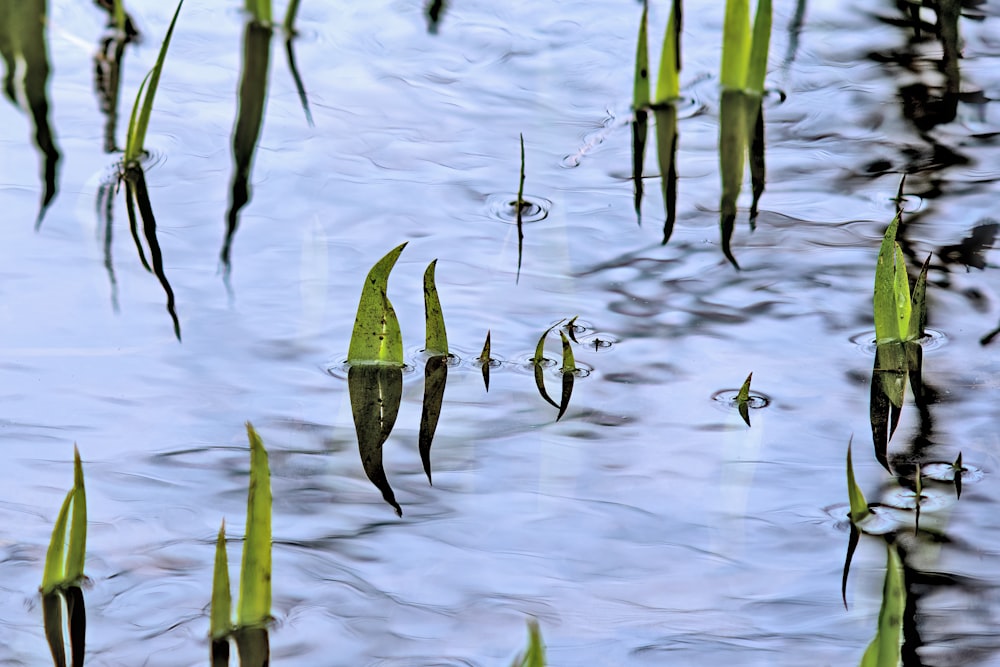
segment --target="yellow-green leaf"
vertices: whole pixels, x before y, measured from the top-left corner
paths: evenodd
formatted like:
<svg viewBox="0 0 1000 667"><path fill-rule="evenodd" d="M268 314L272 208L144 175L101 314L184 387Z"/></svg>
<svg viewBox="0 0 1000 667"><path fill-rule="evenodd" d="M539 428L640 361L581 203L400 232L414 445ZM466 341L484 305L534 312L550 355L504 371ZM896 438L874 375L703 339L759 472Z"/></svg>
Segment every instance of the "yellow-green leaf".
<svg viewBox="0 0 1000 667"><path fill-rule="evenodd" d="M570 342L565 334L560 330L560 334L562 345L562 360L561 373L567 373L574 372L578 369L575 364L575 357Z"/></svg>
<svg viewBox="0 0 1000 667"><path fill-rule="evenodd" d="M65 547L68 515L75 491L70 490L67 494L57 516L47 552L41 588L42 595L49 594L65 583L66 563Z"/></svg>
<svg viewBox="0 0 1000 667"><path fill-rule="evenodd" d="M908 334L910 326L910 319L912 307L908 276L905 263L905 256L897 242L894 246L894 293L897 329L897 340L903 340Z"/></svg>
<svg viewBox="0 0 1000 667"><path fill-rule="evenodd" d="M851 453L851 446L852 438L848 445L846 464L848 493L850 506L849 517L852 523L857 524L871 513L866 500L862 491L856 482L853 469Z"/></svg>
<svg viewBox="0 0 1000 667"><path fill-rule="evenodd" d="M539 339L536 348L535 354L532 361L535 365L541 364L544 360L544 344L547 337L550 332L564 321L566 320L563 318L545 330Z"/></svg>
<svg viewBox="0 0 1000 667"><path fill-rule="evenodd" d="M760 96L763 92L768 60L769 46L772 22L772 0L759 0L753 26L752 41L749 57L749 63L745 87L750 91Z"/></svg>
<svg viewBox="0 0 1000 667"><path fill-rule="evenodd" d="M876 342L882 342L900 339L900 330L898 322L895 287L896 283L896 243L895 239L900 219L898 213L888 227L881 243L876 267L873 302L876 337Z"/></svg>
<svg viewBox="0 0 1000 667"><path fill-rule="evenodd" d="M680 55L680 0L673 0L667 26L665 32L658 73L656 91L654 102L658 104L668 103L679 98L679 74L681 66ZM661 131L658 126L657 131Z"/></svg>
<svg viewBox="0 0 1000 667"><path fill-rule="evenodd" d="M432 355L449 355L449 350L446 329L438 293L435 282L435 271L437 259L434 259L425 270L423 288L424 292L426 332L425 339L425 353Z"/></svg>
<svg viewBox="0 0 1000 667"><path fill-rule="evenodd" d="M743 90L746 84L751 41L749 10L749 0L727 0L726 5L723 33L722 58L720 74L720 79L723 89Z"/></svg>
<svg viewBox="0 0 1000 667"><path fill-rule="evenodd" d="M81 458L78 449L74 445L74 478L73 499L71 512L68 548L66 559L66 583L74 583L83 577L87 535L87 504Z"/></svg>
<svg viewBox="0 0 1000 667"><path fill-rule="evenodd" d="M745 402L749 401L750 395L750 388L752 377L752 371L747 377L738 392L737 397L737 402Z"/></svg>
<svg viewBox="0 0 1000 667"><path fill-rule="evenodd" d="M518 656L512 664L512 667L546 667L546 659L544 645L542 641L540 630L536 620L531 620L528 624L529 637L527 649L524 654Z"/></svg>
<svg viewBox="0 0 1000 667"><path fill-rule="evenodd" d="M931 257L930 253L922 266L914 287L912 295L912 304L908 330L906 339L912 341L919 341L925 334L927 318L926 288L927 280L927 273Z"/></svg>
<svg viewBox="0 0 1000 667"><path fill-rule="evenodd" d="M387 296L387 283L389 275L406 243L403 243L389 252L372 267L367 276L362 290L348 354L348 364L373 363L399 366L403 366L403 348L399 324L394 310Z"/></svg>
<svg viewBox="0 0 1000 667"><path fill-rule="evenodd" d="M240 628L264 625L270 617L271 599L271 508L272 502L268 456L261 440L249 421L246 426L250 443L251 458L246 527L242 558L237 624Z"/></svg>
<svg viewBox="0 0 1000 667"><path fill-rule="evenodd" d="M210 619L210 635L213 640L223 639L232 631L231 601L230 582L228 570L228 562L226 550L225 521L223 520L217 537L214 566Z"/></svg>

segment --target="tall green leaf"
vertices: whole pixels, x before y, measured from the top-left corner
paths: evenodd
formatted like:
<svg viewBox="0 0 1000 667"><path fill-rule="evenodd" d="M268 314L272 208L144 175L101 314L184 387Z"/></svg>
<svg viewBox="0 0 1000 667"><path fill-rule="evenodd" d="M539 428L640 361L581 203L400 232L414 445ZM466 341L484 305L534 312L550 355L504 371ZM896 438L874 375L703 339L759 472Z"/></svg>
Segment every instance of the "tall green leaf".
<svg viewBox="0 0 1000 667"><path fill-rule="evenodd" d="M680 6L681 0L673 0L670 14L665 32L658 72L656 92L653 102L659 104L675 101L679 96L679 73L681 68L680 51L680 37L681 29Z"/></svg>
<svg viewBox="0 0 1000 667"><path fill-rule="evenodd" d="M403 349L400 328L395 312L387 296L387 283L390 272L407 243L403 243L392 250L376 263L369 272L362 289L348 354L348 364L369 363L403 366Z"/></svg>
<svg viewBox="0 0 1000 667"><path fill-rule="evenodd" d="M435 280L436 258L428 266L425 272L423 285L425 308L425 324L426 328L425 341L425 353L432 355L449 355L449 348L444 320Z"/></svg>
<svg viewBox="0 0 1000 667"><path fill-rule="evenodd" d="M540 630L536 620L531 620L528 624L528 628L529 636L527 649L523 654L518 656L512 664L512 667L546 667L546 659L544 645L542 641Z"/></svg>
<svg viewBox="0 0 1000 667"><path fill-rule="evenodd" d="M763 92L767 66L772 22L772 0L758 0L757 12L754 20L751 46L749 56L749 62L745 88L750 91L760 96Z"/></svg>
<svg viewBox="0 0 1000 667"><path fill-rule="evenodd" d="M898 213L888 227L881 243L876 266L873 306L877 342L900 340L899 319L897 315L897 257L902 255L896 252L897 246L895 239L900 219ZM902 273L905 281L905 265Z"/></svg>
<svg viewBox="0 0 1000 667"><path fill-rule="evenodd" d="M649 106L650 101L648 43L647 30L648 3L644 0L637 41L634 81L633 108L637 111L644 109Z"/></svg>
<svg viewBox="0 0 1000 667"><path fill-rule="evenodd" d="M57 516L47 551L41 588L42 595L51 593L65 583L66 563L66 555L65 550L67 521L71 504L73 499L74 491L70 490L67 494Z"/></svg>
<svg viewBox="0 0 1000 667"><path fill-rule="evenodd" d="M72 583L76 582L83 577L87 535L87 511L86 496L81 459L78 449L74 445L74 481L72 511L70 522L68 549L66 557L66 583Z"/></svg>
<svg viewBox="0 0 1000 667"><path fill-rule="evenodd" d="M743 90L746 84L751 41L749 10L749 0L726 0L726 6L723 33L722 58L720 74L720 80L722 89Z"/></svg>
<svg viewBox="0 0 1000 667"><path fill-rule="evenodd" d="M256 22L263 24L270 24L272 17L272 5L271 0L245 0L245 8L253 17Z"/></svg>
<svg viewBox="0 0 1000 667"><path fill-rule="evenodd" d="M179 0L178 4L161 47L156 63L148 75L148 85L139 110L138 119L134 108L129 128L124 159L126 164L136 161L142 152L145 137L154 100L165 58L179 13L184 1ZM139 99L142 95L142 86L136 100L136 108L140 107Z"/></svg>
<svg viewBox="0 0 1000 667"><path fill-rule="evenodd" d="M895 545L887 542L887 560L882 602L878 618L878 627L875 637L865 652L861 661L859 667L899 667L901 655L902 628L906 597L902 563Z"/></svg>
<svg viewBox="0 0 1000 667"><path fill-rule="evenodd" d="M853 469L851 451L851 446L853 438L851 438L847 452L846 467L848 494L850 506L849 517L851 522L856 525L871 513L871 511L861 489L856 482Z"/></svg>
<svg viewBox="0 0 1000 667"><path fill-rule="evenodd" d="M228 562L226 550L225 522L223 519L217 538L214 565L210 618L210 635L213 640L223 639L232 631L231 601L230 582L228 570Z"/></svg>
<svg viewBox="0 0 1000 667"><path fill-rule="evenodd" d="M261 439L248 421L246 425L250 444L251 461L246 526L242 558L237 624L241 627L261 626L270 619L271 598L271 510L272 502L268 456Z"/></svg>
<svg viewBox="0 0 1000 667"><path fill-rule="evenodd" d="M899 244L894 243L894 276L893 289L895 305L895 314L897 329L897 340L903 340L908 334L910 326L910 318L912 310L912 304L905 262L905 257Z"/></svg>

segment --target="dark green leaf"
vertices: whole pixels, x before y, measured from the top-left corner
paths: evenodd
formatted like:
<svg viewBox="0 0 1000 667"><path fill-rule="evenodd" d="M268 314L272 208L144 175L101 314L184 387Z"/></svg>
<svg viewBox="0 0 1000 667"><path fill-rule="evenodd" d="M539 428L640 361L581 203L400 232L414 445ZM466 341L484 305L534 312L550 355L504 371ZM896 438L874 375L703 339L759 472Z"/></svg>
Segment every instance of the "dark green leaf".
<svg viewBox="0 0 1000 667"><path fill-rule="evenodd" d="M676 218L677 176L676 162L678 142L677 115L676 107L672 104L667 104L654 110L657 138L657 154L660 170L662 191L665 209L665 218L663 232L663 244L667 243L672 233Z"/></svg>
<svg viewBox="0 0 1000 667"><path fill-rule="evenodd" d="M648 5L644 0L638 34L636 52L636 59L634 79L633 108L637 111L647 108L650 102L649 75L649 65L647 41L647 27Z"/></svg>
<svg viewBox="0 0 1000 667"><path fill-rule="evenodd" d="M380 490L385 501L393 507L398 515L402 515L401 509L388 482L382 462L382 448L391 433L397 417L402 395L402 367L367 364L350 367L348 374L348 385L353 416L364 470L370 481Z"/></svg>
<svg viewBox="0 0 1000 667"><path fill-rule="evenodd" d="M426 331L425 340L425 353L432 355L449 355L449 348L445 324L437 289L435 283L435 271L437 259L430 263L425 272L423 286L424 294Z"/></svg>
<svg viewBox="0 0 1000 667"><path fill-rule="evenodd" d="M720 203L720 223L723 253L736 268L740 268L731 251L730 246L737 210L737 202L742 186L747 153L747 127L745 94L739 90L723 89L720 104L719 133L719 153L722 188Z"/></svg>
<svg viewBox="0 0 1000 667"><path fill-rule="evenodd" d="M44 631L53 658L55 667L66 667L66 657L63 627L63 599L60 592L42 592L43 623Z"/></svg>
<svg viewBox="0 0 1000 667"><path fill-rule="evenodd" d="M842 577L842 598L846 610L848 607L846 596L846 591L850 567L854 554L860 538L860 531L852 521L849 525L849 541L845 559Z"/></svg>
<svg viewBox="0 0 1000 667"><path fill-rule="evenodd" d="M431 357L427 360L425 367L425 383L420 426L418 436L418 446L424 470L429 482L433 484L432 479L430 453L433 439L440 416L448 372L448 356L439 355Z"/></svg>

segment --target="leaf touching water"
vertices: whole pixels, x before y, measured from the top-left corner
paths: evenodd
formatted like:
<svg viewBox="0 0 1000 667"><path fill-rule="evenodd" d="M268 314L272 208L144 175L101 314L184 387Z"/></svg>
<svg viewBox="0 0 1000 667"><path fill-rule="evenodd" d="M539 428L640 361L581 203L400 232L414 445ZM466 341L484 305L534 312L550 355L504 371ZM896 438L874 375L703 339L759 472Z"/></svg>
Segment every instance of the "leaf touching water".
<svg viewBox="0 0 1000 667"><path fill-rule="evenodd" d="M72 509L66 565L66 583L77 583L84 575L84 566L87 537L87 507L83 473L81 460L78 448L74 445L74 483Z"/></svg>
<svg viewBox="0 0 1000 667"><path fill-rule="evenodd" d="M230 583L226 550L225 521L223 520L217 537L215 554L210 616L210 635L213 640L218 640L227 636L232 631L231 599Z"/></svg>
<svg viewBox="0 0 1000 667"><path fill-rule="evenodd" d="M241 569L237 625L244 628L264 625L270 619L271 599L271 566L272 530L271 525L272 499L268 456L261 439L248 421L246 426L250 444L251 457L246 526Z"/></svg>
<svg viewBox="0 0 1000 667"><path fill-rule="evenodd" d="M425 367L425 382L420 425L418 435L418 447L424 470L429 482L433 484L432 479L430 453L433 439L441 413L443 399L448 373L448 357L444 355L438 355L428 358Z"/></svg>
<svg viewBox="0 0 1000 667"><path fill-rule="evenodd" d="M526 651L515 659L511 667L546 667L546 661L545 651L537 621L532 619L528 624L529 639Z"/></svg>
<svg viewBox="0 0 1000 667"><path fill-rule="evenodd" d="M383 465L382 448L389 436L397 419L402 393L402 368L398 366L364 364L350 367L348 374L348 387L360 454L365 472L369 479L381 492L384 500L393 507L397 515L402 516L402 511L389 484Z"/></svg>
<svg viewBox="0 0 1000 667"><path fill-rule="evenodd" d="M682 15L681 0L673 0L670 13L665 31L658 72L656 91L653 103L658 105L674 101L680 96L679 89L679 75L681 67L681 51L680 44L682 25Z"/></svg>
<svg viewBox="0 0 1000 667"><path fill-rule="evenodd" d="M491 359L491 331L488 330L480 357L478 359L479 363L480 363L486 391L489 392Z"/></svg>
<svg viewBox="0 0 1000 667"><path fill-rule="evenodd" d="M425 272L423 286L424 295L426 332L425 337L425 353L431 355L449 355L448 342L444 320L435 280L436 259L430 263Z"/></svg>
<svg viewBox="0 0 1000 667"><path fill-rule="evenodd" d="M739 413L741 417L749 428L751 425L749 415L750 387L752 376L752 371L747 377L738 392L736 400Z"/></svg>
<svg viewBox="0 0 1000 667"><path fill-rule="evenodd" d="M856 482L853 468L851 450L853 437L852 437L847 450L846 466L847 486L850 508L848 516L851 522L856 525L869 515L871 511L862 491Z"/></svg>
<svg viewBox="0 0 1000 667"><path fill-rule="evenodd" d="M575 364L575 359L570 342L564 332L560 331L562 347L562 364L560 370L561 372L562 384L561 398L557 417L557 421L564 415L569 403L572 393L577 368Z"/></svg>
<svg viewBox="0 0 1000 667"><path fill-rule="evenodd" d="M403 367L403 348L399 324L394 310L387 296L387 283L389 275L406 243L403 243L389 252L372 267L367 276L362 290L348 354L348 364L360 364L371 363Z"/></svg>

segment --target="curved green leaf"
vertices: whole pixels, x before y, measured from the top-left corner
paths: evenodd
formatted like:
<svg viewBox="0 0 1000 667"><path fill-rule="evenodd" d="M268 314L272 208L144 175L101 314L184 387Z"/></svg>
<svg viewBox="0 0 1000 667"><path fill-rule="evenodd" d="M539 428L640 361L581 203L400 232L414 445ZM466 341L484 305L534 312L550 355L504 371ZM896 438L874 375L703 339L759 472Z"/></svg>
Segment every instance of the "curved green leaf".
<svg viewBox="0 0 1000 667"><path fill-rule="evenodd" d="M853 469L851 451L851 446L853 437L848 445L846 464L848 495L850 506L849 517L851 522L856 525L871 513L871 511L861 489L856 482Z"/></svg>
<svg viewBox="0 0 1000 667"><path fill-rule="evenodd" d="M231 601L230 582L228 570L228 562L226 550L225 521L223 520L218 533L215 555L210 617L210 635L213 640L221 639L229 635L232 630Z"/></svg>
<svg viewBox="0 0 1000 667"><path fill-rule="evenodd" d="M242 627L261 626L270 619L271 597L271 547L272 543L271 516L272 500L268 456L261 439L248 421L246 425L250 444L251 457L246 526L241 569L237 626Z"/></svg>
<svg viewBox="0 0 1000 667"><path fill-rule="evenodd" d="M70 490L67 494L57 516L46 555L41 591L43 595L51 593L65 583L66 565L66 559L65 548L67 521L75 490Z"/></svg>
<svg viewBox="0 0 1000 667"><path fill-rule="evenodd" d="M446 329L438 293L435 282L435 271L437 259L430 263L425 271L423 287L424 293L426 330L425 341L425 353L432 355L449 355L449 350Z"/></svg>
<svg viewBox="0 0 1000 667"><path fill-rule="evenodd" d="M184 1L179 0L178 4L159 52L156 63L148 75L148 88L142 101L137 120L134 109L132 118L135 122L130 121L124 159L126 164L137 160L143 149L143 145L153 104L165 58L179 13ZM141 88L136 100L136 106L139 106L139 97L143 93Z"/></svg>
<svg viewBox="0 0 1000 667"><path fill-rule="evenodd" d="M74 481L72 509L70 524L68 547L66 558L66 583L74 583L83 577L87 535L87 512L86 495L81 460L78 449L74 445Z"/></svg>
<svg viewBox="0 0 1000 667"><path fill-rule="evenodd" d="M348 354L348 364L361 364L370 363L399 366L403 366L403 348L399 324L394 310L387 296L387 283L389 275L400 254L407 244L403 243L392 250L376 263L369 272L362 289Z"/></svg>

